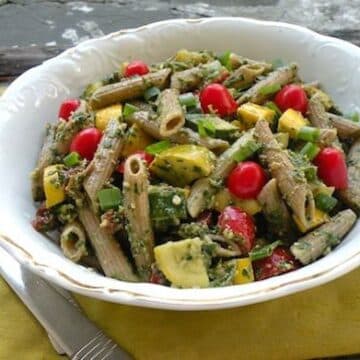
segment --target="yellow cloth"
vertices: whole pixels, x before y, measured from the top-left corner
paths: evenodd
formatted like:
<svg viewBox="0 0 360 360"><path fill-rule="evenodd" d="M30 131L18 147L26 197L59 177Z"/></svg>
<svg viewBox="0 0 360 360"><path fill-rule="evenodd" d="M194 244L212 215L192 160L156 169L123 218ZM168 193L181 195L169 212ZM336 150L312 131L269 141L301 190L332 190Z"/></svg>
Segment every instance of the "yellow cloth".
<svg viewBox="0 0 360 360"><path fill-rule="evenodd" d="M247 359L255 360L260 359L302 359L360 353L360 268L347 275L326 285L300 293L268 302L234 309L209 312L181 312L146 309L113 304L95 300L81 296L76 296L88 316L107 333L138 359L150 360ZM0 278L0 359L42 360L65 359L55 354L46 336L45 332L4 282Z"/></svg>

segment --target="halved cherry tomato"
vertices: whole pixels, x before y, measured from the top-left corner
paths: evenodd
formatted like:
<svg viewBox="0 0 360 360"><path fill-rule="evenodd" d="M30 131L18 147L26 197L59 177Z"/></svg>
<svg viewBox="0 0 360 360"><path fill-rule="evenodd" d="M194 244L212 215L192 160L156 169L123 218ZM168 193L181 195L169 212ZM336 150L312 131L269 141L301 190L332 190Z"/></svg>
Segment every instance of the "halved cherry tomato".
<svg viewBox="0 0 360 360"><path fill-rule="evenodd" d="M132 155L136 154L144 161L145 161L148 166L149 166L154 159L154 156L144 151L137 151L132 154ZM116 171L121 174L125 173L124 172L124 170L125 160L124 160L117 166Z"/></svg>
<svg viewBox="0 0 360 360"><path fill-rule="evenodd" d="M226 116L231 115L235 112L237 108L237 104L226 87L220 84L214 83L206 86L200 93L200 97L199 97L202 109L205 112L216 112L220 116Z"/></svg>
<svg viewBox="0 0 360 360"><path fill-rule="evenodd" d="M290 84L283 87L276 95L274 100L276 104L283 112L290 108L298 111L304 114L306 113L308 106L308 101L306 93L302 87L294 84Z"/></svg>
<svg viewBox="0 0 360 360"><path fill-rule="evenodd" d="M127 65L124 71L124 76L126 77L130 77L136 75L144 75L150 72L148 65L147 67L147 64L140 60L134 60Z"/></svg>
<svg viewBox="0 0 360 360"><path fill-rule="evenodd" d="M333 148L328 147L321 150L315 158L313 162L317 167L317 172L320 179L328 186L332 186L338 189L343 189L347 188L348 184L347 168L344 155L340 150Z"/></svg>
<svg viewBox="0 0 360 360"><path fill-rule="evenodd" d="M218 225L222 232L231 231L234 236L234 241L238 241L238 245L240 249L243 254L247 254L254 246L255 242L255 234L256 230L254 222L252 217L245 212L240 209L236 207L231 206L227 206L220 215L218 219Z"/></svg>
<svg viewBox="0 0 360 360"><path fill-rule="evenodd" d="M289 250L283 247L277 247L270 256L263 259L259 260L253 262L253 266L256 280L261 280L265 279L285 273L296 269L300 266L299 264Z"/></svg>
<svg viewBox="0 0 360 360"><path fill-rule="evenodd" d="M70 152L76 152L83 158L88 160L92 160L99 144L101 139L102 135L101 131L94 127L90 128L87 128L79 132L72 140L70 147Z"/></svg>
<svg viewBox="0 0 360 360"><path fill-rule="evenodd" d="M66 121L69 119L72 114L72 113L76 111L80 105L80 101L77 99L68 99L64 101L63 101L59 109L58 117Z"/></svg>
<svg viewBox="0 0 360 360"><path fill-rule="evenodd" d="M246 162L239 163L231 172L228 177L227 182L227 186L230 192L234 195L240 198L245 199L252 199L257 197L266 182L266 176L265 172L261 166L255 162L251 161L244 161Z"/></svg>

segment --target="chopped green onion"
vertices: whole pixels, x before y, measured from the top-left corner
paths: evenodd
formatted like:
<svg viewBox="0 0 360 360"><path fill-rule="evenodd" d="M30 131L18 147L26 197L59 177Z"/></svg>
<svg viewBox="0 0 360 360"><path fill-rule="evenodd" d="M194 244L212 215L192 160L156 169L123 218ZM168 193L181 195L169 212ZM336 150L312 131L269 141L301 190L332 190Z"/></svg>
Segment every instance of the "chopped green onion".
<svg viewBox="0 0 360 360"><path fill-rule="evenodd" d="M181 105L187 107L185 108L191 107L195 107L197 104L197 99L193 93L189 92L190 93L181 94L179 97L179 101Z"/></svg>
<svg viewBox="0 0 360 360"><path fill-rule="evenodd" d="M317 175L317 171L315 166L311 166L311 165L305 168L304 169L304 173L307 180L310 181L310 182L315 180Z"/></svg>
<svg viewBox="0 0 360 360"><path fill-rule="evenodd" d="M319 139L320 135L320 129L313 127L308 126L304 126L302 127L301 127L297 134L297 139L310 142L315 142Z"/></svg>
<svg viewBox="0 0 360 360"><path fill-rule="evenodd" d="M251 261L255 261L258 260L271 256L273 252L276 248L282 244L283 243L279 240L277 240L277 241L259 248L255 248L249 252L249 254Z"/></svg>
<svg viewBox="0 0 360 360"><path fill-rule="evenodd" d="M161 92L159 88L155 87L151 87L147 89L146 89L144 93L144 99L147 101L155 101Z"/></svg>
<svg viewBox="0 0 360 360"><path fill-rule="evenodd" d="M230 60L231 52L232 51L226 51L218 57L218 58L222 65L226 67L227 69L231 71L232 69L232 65Z"/></svg>
<svg viewBox="0 0 360 360"><path fill-rule="evenodd" d="M197 122L198 128L198 132L200 136L201 137L214 136L216 131L216 127L215 126L210 120L206 119L201 119Z"/></svg>
<svg viewBox="0 0 360 360"><path fill-rule="evenodd" d="M259 89L259 93L264 96L269 95L276 93L281 89L281 85L276 83L274 84L266 85Z"/></svg>
<svg viewBox="0 0 360 360"><path fill-rule="evenodd" d="M146 152L152 155L156 155L167 149L171 146L171 144L169 140L162 140L164 141L157 142L150 145L145 148L145 152Z"/></svg>
<svg viewBox="0 0 360 360"><path fill-rule="evenodd" d="M76 152L70 152L63 160L64 164L68 167L70 167L78 165L80 161L80 155Z"/></svg>
<svg viewBox="0 0 360 360"><path fill-rule="evenodd" d="M316 207L320 210L328 213L329 212L336 206L337 202L338 202L336 198L333 197L326 194L320 193L315 196L315 203Z"/></svg>
<svg viewBox="0 0 360 360"><path fill-rule="evenodd" d="M275 103L271 101L269 101L265 103L265 106L270 109L274 111L276 115L276 117L280 117L282 113L281 111Z"/></svg>
<svg viewBox="0 0 360 360"><path fill-rule="evenodd" d="M307 157L309 160L313 160L319 152L320 150L320 148L316 145L310 142L307 142L302 149L301 148L300 154Z"/></svg>
<svg viewBox="0 0 360 360"><path fill-rule="evenodd" d="M233 155L233 159L238 162L241 162L247 159L260 149L261 145L258 143L254 141L249 141L249 142Z"/></svg>
<svg viewBox="0 0 360 360"><path fill-rule="evenodd" d="M140 110L137 106L127 103L125 103L123 110L123 115L125 118Z"/></svg>
<svg viewBox="0 0 360 360"><path fill-rule="evenodd" d="M122 204L122 194L120 189L116 187L105 189L100 190L97 194L101 210L103 211L107 211L107 210L116 208L120 205Z"/></svg>
<svg viewBox="0 0 360 360"><path fill-rule="evenodd" d="M279 68L284 66L285 65L283 60L279 58L278 58L276 59L275 59L272 61L271 62L273 69L275 70Z"/></svg>

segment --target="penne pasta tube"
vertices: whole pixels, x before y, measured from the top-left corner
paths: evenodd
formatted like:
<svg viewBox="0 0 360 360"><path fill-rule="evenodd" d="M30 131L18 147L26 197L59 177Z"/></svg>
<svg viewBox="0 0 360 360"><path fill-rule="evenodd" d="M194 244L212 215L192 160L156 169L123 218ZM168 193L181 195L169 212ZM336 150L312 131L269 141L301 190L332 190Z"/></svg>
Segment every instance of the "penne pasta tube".
<svg viewBox="0 0 360 360"><path fill-rule="evenodd" d="M82 258L88 255L86 244L86 235L82 225L76 221L66 225L63 230L60 236L60 245L62 249L65 256L71 260L75 262L79 262Z"/></svg>
<svg viewBox="0 0 360 360"><path fill-rule="evenodd" d="M139 274L142 280L149 280L151 272L151 266L154 260L153 248L154 246L154 236L150 216L150 210L148 194L148 190L149 184L147 168L139 156L135 155L131 155L125 162L123 187L124 199L124 207L125 215L128 221L127 229L133 257Z"/></svg>
<svg viewBox="0 0 360 360"><path fill-rule="evenodd" d="M124 79L119 82L101 87L94 92L89 101L90 105L94 109L98 109L112 104L134 99L141 97L146 89L154 86L162 89L166 87L171 71L170 69L164 69L141 76L136 76Z"/></svg>
<svg viewBox="0 0 360 360"><path fill-rule="evenodd" d="M89 239L94 249L102 269L106 276L126 281L138 281L138 278L133 271L131 265L122 250L119 244L114 237L101 227L98 219L94 212L93 212L88 205L79 208L79 218L86 231Z"/></svg>

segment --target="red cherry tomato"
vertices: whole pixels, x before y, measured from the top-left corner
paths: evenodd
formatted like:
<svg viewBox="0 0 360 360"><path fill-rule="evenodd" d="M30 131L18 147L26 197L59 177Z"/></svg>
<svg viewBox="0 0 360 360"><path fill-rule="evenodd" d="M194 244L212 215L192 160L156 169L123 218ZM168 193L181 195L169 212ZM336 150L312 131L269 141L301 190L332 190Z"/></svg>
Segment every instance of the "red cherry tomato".
<svg viewBox="0 0 360 360"><path fill-rule="evenodd" d="M60 106L58 116L60 118L67 121L70 117L72 114L72 113L76 111L80 105L80 101L77 99L70 99L63 101L61 105Z"/></svg>
<svg viewBox="0 0 360 360"><path fill-rule="evenodd" d="M218 115L223 116L227 116L233 114L237 108L237 104L226 87L220 84L214 83L206 86L200 93L200 101L203 112L208 112L215 111Z"/></svg>
<svg viewBox="0 0 360 360"><path fill-rule="evenodd" d="M270 256L263 259L259 260L253 262L254 271L256 280L261 280L265 279L285 273L296 269L300 266L289 250L283 247L277 247Z"/></svg>
<svg viewBox="0 0 360 360"><path fill-rule="evenodd" d="M348 187L348 182L347 169L345 159L343 154L340 150L333 148L323 148L319 153L314 159L314 163L317 167L317 172L320 179L328 186L332 186L338 189L344 189Z"/></svg>
<svg viewBox="0 0 360 360"><path fill-rule="evenodd" d="M245 199L249 199L256 198L265 184L266 182L266 176L265 172L261 166L255 162L251 161L244 161L246 162L239 163L231 172L228 177L227 182L227 186L230 192L234 195L240 198Z"/></svg>
<svg viewBox="0 0 360 360"><path fill-rule="evenodd" d="M274 100L276 104L280 109L281 111L285 111L290 108L298 111L304 114L306 113L308 106L308 101L306 93L301 86L291 84L283 87L276 95Z"/></svg>
<svg viewBox="0 0 360 360"><path fill-rule="evenodd" d="M136 151L131 155L136 154L144 161L145 161L148 166L151 164L154 159L154 156L144 151ZM124 172L124 170L125 160L121 162L116 169L117 172L121 174L125 173Z"/></svg>
<svg viewBox="0 0 360 360"><path fill-rule="evenodd" d="M145 62L138 60L134 60L127 65L124 71L124 75L125 77L129 77L137 75L144 75L150 72L149 68Z"/></svg>
<svg viewBox="0 0 360 360"><path fill-rule="evenodd" d="M220 215L218 219L218 225L222 232L231 231L235 235L234 240L238 239L239 247L243 254L247 254L254 246L255 242L255 234L256 230L254 222L251 216L245 212L238 208L231 206L227 206Z"/></svg>
<svg viewBox="0 0 360 360"><path fill-rule="evenodd" d="M87 128L79 132L72 140L70 147L70 152L76 152L83 158L88 160L92 160L102 137L102 133L96 128L92 127L93 128Z"/></svg>

